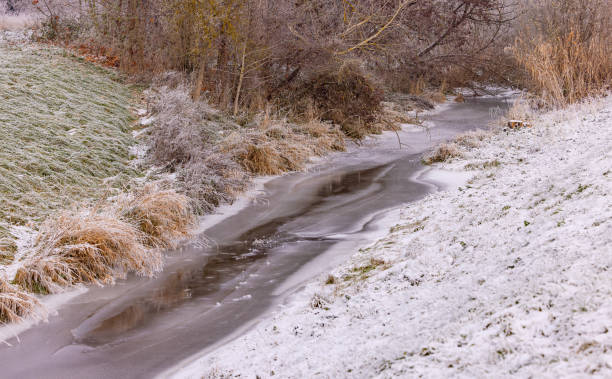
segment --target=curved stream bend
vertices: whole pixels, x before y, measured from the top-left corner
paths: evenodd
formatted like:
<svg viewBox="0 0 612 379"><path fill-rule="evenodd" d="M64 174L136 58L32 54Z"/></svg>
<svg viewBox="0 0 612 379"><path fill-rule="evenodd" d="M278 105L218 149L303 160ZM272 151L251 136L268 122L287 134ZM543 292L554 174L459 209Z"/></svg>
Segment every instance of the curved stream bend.
<svg viewBox="0 0 612 379"><path fill-rule="evenodd" d="M469 129L486 127L491 118L491 110L508 107L505 98L472 99L462 104L448 104L444 110L429 118L434 127L428 132L417 130L400 131L401 140L410 146L399 149L395 134L387 133L370 146L339 155L310 172L287 175L268 182L262 195L234 215L205 230L204 234L214 242L211 248L187 248L170 255L165 271L155 279L130 278L112 287L93 288L64 305L49 321L24 332L8 346L0 347L0 363L3 378L28 378L151 377L208 348L243 329L288 295L300 282L329 268L330 262L351 254L361 245L368 243L368 233L376 230L378 221L388 210L421 198L433 190L432 186L411 179L422 167L420 161L422 153L433 145ZM295 274L317 258L315 267L299 276Z"/></svg>

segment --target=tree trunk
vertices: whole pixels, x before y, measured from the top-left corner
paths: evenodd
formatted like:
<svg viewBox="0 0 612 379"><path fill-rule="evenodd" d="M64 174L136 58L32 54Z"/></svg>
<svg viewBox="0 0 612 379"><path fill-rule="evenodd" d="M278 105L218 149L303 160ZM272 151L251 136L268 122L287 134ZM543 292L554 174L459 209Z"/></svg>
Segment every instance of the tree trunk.
<svg viewBox="0 0 612 379"><path fill-rule="evenodd" d="M200 98L203 85L204 76L206 65L205 59L203 56L200 61L200 62L196 79L192 92L191 96L193 101L195 102L199 101Z"/></svg>
<svg viewBox="0 0 612 379"><path fill-rule="evenodd" d="M247 42L245 41L243 45L242 53L241 66L238 84L234 101L234 108L233 115L236 116L238 112L239 98L245 73L245 62L246 52Z"/></svg>

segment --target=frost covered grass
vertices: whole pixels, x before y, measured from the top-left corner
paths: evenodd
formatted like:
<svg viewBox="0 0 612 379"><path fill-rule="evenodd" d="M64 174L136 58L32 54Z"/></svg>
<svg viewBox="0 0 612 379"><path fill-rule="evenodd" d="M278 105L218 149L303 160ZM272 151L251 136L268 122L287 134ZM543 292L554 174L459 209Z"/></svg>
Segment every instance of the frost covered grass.
<svg viewBox="0 0 612 379"><path fill-rule="evenodd" d="M472 172L473 178L457 189L436 193L405 207L399 220L386 237L355 254L347 263L311 282L272 318L262 321L254 330L201 358L179 373L180 377L240 377L244 376L315 377L611 377L612 371L611 303L612 189L612 96L534 117L533 128L497 132L479 142L479 146L457 145L463 157L437 166L446 170Z"/></svg>
<svg viewBox="0 0 612 379"><path fill-rule="evenodd" d="M448 160L452 158L460 157L461 153L459 147L456 143L443 143L438 145L430 154L426 155L423 159L423 163L428 164L432 164L438 162L443 162Z"/></svg>
<svg viewBox="0 0 612 379"><path fill-rule="evenodd" d="M35 229L34 224L40 222L53 212L70 206L75 202L98 198L112 189L118 189L126 179L137 174L129 165L128 147L134 143L130 133L130 90L124 85L119 83L114 73L78 60L61 49L19 44L11 46L0 41L0 123L2 130L0 138L0 253L9 261L16 250L15 236L12 230L17 226L27 225Z"/></svg>
<svg viewBox="0 0 612 379"><path fill-rule="evenodd" d="M439 144L433 151L425 155L422 160L424 164L428 164L429 165L435 163L445 162L454 158L458 158L462 156L462 148L474 148L480 146L480 145L484 139L490 136L490 132L479 130L469 131L458 136L451 142Z"/></svg>
<svg viewBox="0 0 612 379"><path fill-rule="evenodd" d="M2 259L0 270L0 324L18 321L26 317L44 318L44 307L31 293L44 294L62 292L64 288L81 283L102 285L109 284L131 272L150 277L162 268L161 249L175 246L178 239L188 235L195 219L188 198L175 192L170 184L160 181L140 180L141 172L133 162L130 150L136 144L132 134L131 93L114 72L93 65L71 55L64 50L24 43L17 37L12 44L0 42L0 123L2 127L0 159L0 252ZM30 236L29 242L22 237L26 234Z"/></svg>

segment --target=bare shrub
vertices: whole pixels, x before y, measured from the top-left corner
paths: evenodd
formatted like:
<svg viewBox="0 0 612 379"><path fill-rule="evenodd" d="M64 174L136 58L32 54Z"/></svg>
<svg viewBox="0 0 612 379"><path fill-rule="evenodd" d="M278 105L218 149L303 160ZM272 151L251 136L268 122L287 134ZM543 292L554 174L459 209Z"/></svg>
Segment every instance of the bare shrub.
<svg viewBox="0 0 612 379"><path fill-rule="evenodd" d="M59 291L61 287L79 283L109 284L114 282L116 276L124 275L128 272L134 272L140 275L150 276L161 269L161 253L156 250L147 250L143 245L144 234L130 223L123 221L114 213L98 213L94 210L87 210L76 213L65 213L44 223L37 239L30 258L17 272L14 281L27 290L40 293L54 293Z"/></svg>
<svg viewBox="0 0 612 379"><path fill-rule="evenodd" d="M522 31L516 41L513 51L515 58L525 70L527 76L526 83L530 89L539 94L549 105L558 106L576 102L591 95L596 95L609 88L612 77L612 5L606 0L547 0L529 3L525 18L521 26Z"/></svg>
<svg viewBox="0 0 612 379"><path fill-rule="evenodd" d="M156 122L151 130L152 156L155 164L162 165L175 165L185 163L198 156L204 148L218 142L224 134L240 129L239 125L212 108L204 101L192 101L189 93L189 89L181 84L175 88L164 86L150 91L148 101L153 104L152 110L156 116Z"/></svg>
<svg viewBox="0 0 612 379"><path fill-rule="evenodd" d="M301 82L296 88L292 88L294 95L287 97L298 104L298 108L307 109L308 105L313 104L316 108L321 119L330 121L340 126L345 134L350 137L359 139L370 133L381 131L374 128L377 113L381 111L382 90L357 67L353 64L345 64L336 69L327 68L319 72L314 73L312 77Z"/></svg>
<svg viewBox="0 0 612 379"><path fill-rule="evenodd" d="M0 278L0 324L7 323L17 322L27 317L36 316L34 317L40 318L44 315L41 310L41 305L37 299L33 296L8 283L5 279Z"/></svg>
<svg viewBox="0 0 612 379"><path fill-rule="evenodd" d="M444 162L452 158L458 157L462 156L460 150L457 144L453 143L442 143L432 152L424 157L422 161L426 164L430 164L438 162Z"/></svg>

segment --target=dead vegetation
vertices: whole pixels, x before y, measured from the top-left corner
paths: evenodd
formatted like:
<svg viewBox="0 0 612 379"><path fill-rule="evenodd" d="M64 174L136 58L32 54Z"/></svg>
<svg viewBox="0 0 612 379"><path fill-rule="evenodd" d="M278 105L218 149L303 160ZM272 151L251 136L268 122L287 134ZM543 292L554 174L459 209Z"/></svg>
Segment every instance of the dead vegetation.
<svg viewBox="0 0 612 379"><path fill-rule="evenodd" d="M230 202L244 190L253 175L275 175L302 169L311 157L333 151L344 150L343 134L338 126L312 118L299 124L288 121L287 117L267 111L258 114L249 119L234 118L214 110L204 100L196 101L191 100L188 87L174 83L169 78L149 93L149 100L156 115L156 121L151 128L148 138L151 149L151 163L168 172L176 172L181 193L193 199L193 209L200 214L210 212L221 203Z"/></svg>
<svg viewBox="0 0 612 379"><path fill-rule="evenodd" d="M479 129L466 132L459 135L451 142L441 143L431 152L423 157L423 163L429 165L435 163L444 162L453 158L457 158L462 156L461 150L476 148L487 138L493 134L489 131L481 130Z"/></svg>
<svg viewBox="0 0 612 379"><path fill-rule="evenodd" d="M290 103L295 105L299 114L304 114L313 106L316 113L321 120L328 121L340 126L343 132L350 138L360 139L369 134L380 133L380 129L376 128L375 123L377 116L381 109L380 104L383 98L383 91L354 64L346 63L335 69L327 69L313 74L311 78L303 79L297 86L289 88L292 95L287 97Z"/></svg>
<svg viewBox="0 0 612 379"><path fill-rule="evenodd" d="M454 138L454 144L468 148L475 148L479 146L481 142L485 140L487 137L491 136L492 133L488 131L477 129L479 130L474 130L463 133Z"/></svg>
<svg viewBox="0 0 612 379"><path fill-rule="evenodd" d="M33 249L33 253L26 264L17 271L14 282L30 291L40 293L57 293L60 288L79 283L110 284L114 282L115 277L124 275L128 272L134 272L141 275L151 275L161 268L161 254L157 251L144 248L144 235L133 225L118 218L115 214L99 213L94 210L87 210L73 214L65 213L51 220L41 227L41 231Z"/></svg>
<svg viewBox="0 0 612 379"><path fill-rule="evenodd" d="M428 154L423 157L423 163L428 165L439 162L444 162L452 158L460 157L462 155L458 145L454 143L442 143L435 148L432 152Z"/></svg>
<svg viewBox="0 0 612 379"><path fill-rule="evenodd" d="M18 269L14 279L14 283L31 292L46 294L59 292L64 287L80 283L91 283L101 285L114 283L115 278L124 276L129 273L145 276L152 276L162 268L162 258L160 248L171 247L177 238L187 236L193 221L187 198L170 190L157 191L149 187L136 194L127 195L101 209L95 207L72 212L65 212L48 220L41 226L39 234L23 266Z"/></svg>
<svg viewBox="0 0 612 379"><path fill-rule="evenodd" d="M586 97L600 94L609 89L612 81L612 5L607 0L546 0L528 4L520 29L520 32L512 50L515 58L526 74L525 85L551 106L562 106L580 101Z"/></svg>
<svg viewBox="0 0 612 379"><path fill-rule="evenodd" d="M43 316L39 302L36 298L4 280L5 279L0 278L0 325L6 323L18 322L28 317L36 316L40 317Z"/></svg>
<svg viewBox="0 0 612 379"><path fill-rule="evenodd" d="M190 228L195 221L193 212L190 205L190 199L186 196L169 189L161 190L154 184L150 184L133 194L126 195L117 202L121 210L121 216L137 227L145 235L145 243L148 247L159 248L166 248L173 247L176 241L187 236Z"/></svg>

